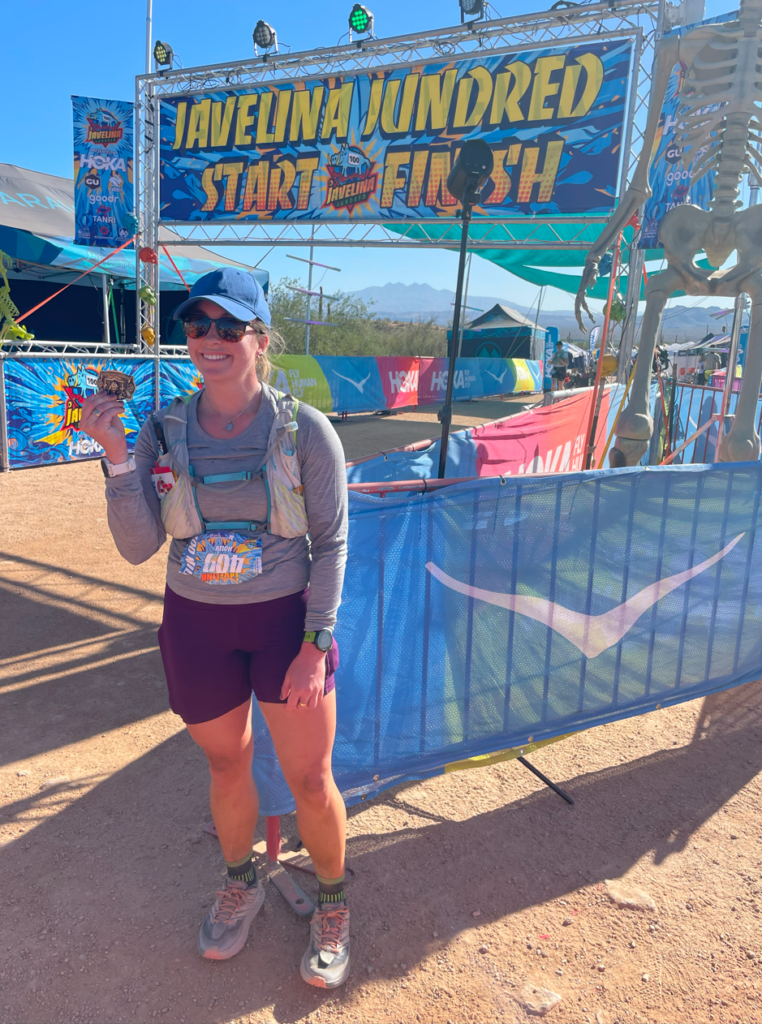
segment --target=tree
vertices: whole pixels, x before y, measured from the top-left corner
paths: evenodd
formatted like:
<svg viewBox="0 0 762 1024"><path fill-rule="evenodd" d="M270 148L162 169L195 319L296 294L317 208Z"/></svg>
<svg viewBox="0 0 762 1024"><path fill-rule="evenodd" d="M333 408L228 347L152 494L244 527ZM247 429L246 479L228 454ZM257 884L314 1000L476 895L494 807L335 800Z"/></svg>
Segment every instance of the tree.
<svg viewBox="0 0 762 1024"><path fill-rule="evenodd" d="M371 356L396 355L446 355L446 332L432 320L403 323L375 318L370 304L347 293L335 292L336 298L331 300L324 298L321 315L320 298L313 296L310 319L326 321L335 326L312 326L310 333L310 353L317 355ZM303 292L292 290L300 285L295 279L283 278L270 291L268 300L272 316L272 325L285 340L287 354L303 354L305 350L305 324L300 322L307 319L307 297Z"/></svg>

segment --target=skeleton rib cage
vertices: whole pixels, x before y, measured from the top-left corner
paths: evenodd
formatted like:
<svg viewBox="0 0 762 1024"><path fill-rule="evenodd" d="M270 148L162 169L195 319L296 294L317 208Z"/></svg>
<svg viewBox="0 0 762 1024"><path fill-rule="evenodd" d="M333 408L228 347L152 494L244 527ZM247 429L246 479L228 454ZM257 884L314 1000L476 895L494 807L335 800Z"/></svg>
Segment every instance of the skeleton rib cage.
<svg viewBox="0 0 762 1024"><path fill-rule="evenodd" d="M759 24L762 17L762 2L755 0L742 6L738 21L711 27L711 38L687 70L682 87L675 144L683 148L683 163L696 153L691 181L697 181L711 171L716 171L715 187L710 209L718 211L730 205L733 209L741 205L738 196L743 173L751 174L757 183L762 185L762 123L759 116L762 103L762 43Z"/></svg>

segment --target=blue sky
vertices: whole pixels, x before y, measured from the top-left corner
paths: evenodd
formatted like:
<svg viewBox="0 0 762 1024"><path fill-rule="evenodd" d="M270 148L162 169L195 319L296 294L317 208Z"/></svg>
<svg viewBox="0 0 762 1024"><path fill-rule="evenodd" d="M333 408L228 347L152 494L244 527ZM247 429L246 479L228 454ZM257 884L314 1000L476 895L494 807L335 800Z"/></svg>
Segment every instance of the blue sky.
<svg viewBox="0 0 762 1024"><path fill-rule="evenodd" d="M145 0L125 0L120 4L73 5L54 0L19 0L3 5L3 36L10 45L0 138L0 161L72 177L71 94L118 99L134 98L134 76L143 70L145 57ZM168 40L186 67L246 58L252 53L251 31L260 16L276 27L280 42L298 50L335 43L347 28L346 20L353 2L321 3L293 0L289 3L252 4L249 0L228 0L223 4L211 4L204 0L154 0L154 39ZM316 259L342 268L341 274L327 273L325 286L349 291L393 281L428 283L434 287L454 289L457 259L452 253L439 251L318 249ZM365 0L374 15L377 36L404 34L459 22L458 0ZM480 258L473 258L470 293L499 296L516 304L534 305L538 289ZM299 264L285 257L288 250L304 256L304 251L279 249L269 255L261 265L277 280L281 275L299 276ZM547 9L550 0L524 0L519 4L495 0L495 7L503 15ZM545 308L571 308L572 297L552 288L546 297ZM714 16L737 6L727 0L706 0L706 16ZM266 250L226 250L227 254L254 264Z"/></svg>

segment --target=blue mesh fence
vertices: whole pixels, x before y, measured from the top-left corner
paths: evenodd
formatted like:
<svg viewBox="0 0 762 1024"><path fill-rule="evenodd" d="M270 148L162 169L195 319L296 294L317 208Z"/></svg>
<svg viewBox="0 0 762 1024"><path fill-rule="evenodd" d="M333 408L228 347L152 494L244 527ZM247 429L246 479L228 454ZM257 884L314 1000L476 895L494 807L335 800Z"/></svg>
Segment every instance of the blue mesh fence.
<svg viewBox="0 0 762 1024"><path fill-rule="evenodd" d="M762 577L754 571L762 480L762 464L745 464L623 469L544 477L487 478L416 496L351 495L349 559L337 636L342 658L337 678L339 720L333 768L348 804L403 781L439 774L452 762L541 740L677 703L762 676ZM255 712L255 771L265 814L283 813L293 808L262 719Z"/></svg>
<svg viewBox="0 0 762 1024"><path fill-rule="evenodd" d="M695 385L677 385L675 389L675 413L673 417L673 430L672 449L679 447L709 421L711 416L720 412L722 405L723 390ZM714 462L719 424L713 423L693 441L675 458L674 463L683 465ZM734 391L731 395L729 413L734 415L740 393ZM755 425L759 433L762 414L762 399L757 406Z"/></svg>

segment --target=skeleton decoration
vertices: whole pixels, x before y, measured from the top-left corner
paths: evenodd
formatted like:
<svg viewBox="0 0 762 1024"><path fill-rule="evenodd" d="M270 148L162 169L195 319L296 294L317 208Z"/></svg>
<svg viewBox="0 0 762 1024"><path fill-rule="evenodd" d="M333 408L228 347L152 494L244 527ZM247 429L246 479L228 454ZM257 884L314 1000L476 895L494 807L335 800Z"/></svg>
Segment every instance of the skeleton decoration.
<svg viewBox="0 0 762 1024"><path fill-rule="evenodd" d="M609 455L611 466L637 465L648 447L653 427L648 401L652 360L662 314L668 298L678 289L695 296L751 296L752 312L744 376L733 426L720 443L718 459L726 462L758 459L761 441L755 430L755 414L762 381L762 205L738 212L740 184L746 172L762 185L762 0L742 0L736 21L696 26L681 36L668 36L657 43L653 75L653 90L641 155L631 183L615 213L588 254L575 305L577 320L582 330L582 309L592 318L585 299L586 289L597 281L599 261L638 208L652 195L647 176L660 114L673 67L680 61L686 70L680 96L676 145L683 147L683 167L697 153L692 180L715 171L714 193L709 212L690 204L676 206L665 215L658 230L668 268L650 277L645 290L646 304L631 397L618 422L616 444ZM721 271L698 267L694 257L703 251L712 267L719 267L737 250L737 264Z"/></svg>

